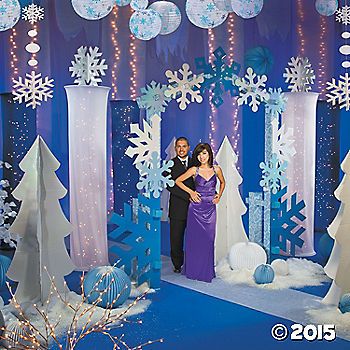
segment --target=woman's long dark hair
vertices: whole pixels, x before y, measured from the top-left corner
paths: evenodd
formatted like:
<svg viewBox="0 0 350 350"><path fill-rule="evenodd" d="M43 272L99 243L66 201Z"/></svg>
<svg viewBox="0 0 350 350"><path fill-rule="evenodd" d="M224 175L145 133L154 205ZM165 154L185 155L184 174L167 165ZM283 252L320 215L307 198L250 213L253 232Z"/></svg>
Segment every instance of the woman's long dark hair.
<svg viewBox="0 0 350 350"><path fill-rule="evenodd" d="M211 146L207 143L199 143L195 148L193 152L192 159L192 166L199 167L201 164L198 159L198 155L204 150L205 150L208 152L209 156L208 165L209 163L210 167L213 167L213 160L214 162L213 152Z"/></svg>

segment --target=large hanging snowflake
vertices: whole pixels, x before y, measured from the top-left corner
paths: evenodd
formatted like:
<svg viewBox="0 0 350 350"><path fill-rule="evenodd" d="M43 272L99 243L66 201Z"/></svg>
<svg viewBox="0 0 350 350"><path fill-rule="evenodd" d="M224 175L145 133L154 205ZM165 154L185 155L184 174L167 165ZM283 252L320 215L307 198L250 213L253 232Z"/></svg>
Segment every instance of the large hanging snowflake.
<svg viewBox="0 0 350 350"><path fill-rule="evenodd" d="M131 158L136 157L133 164L148 162L153 152L160 153L160 126L161 118L157 115L151 116L150 125L147 121L143 120L143 132L140 128L139 124L130 124L130 133L138 135L136 137L127 139L137 147L128 147L125 154Z"/></svg>
<svg viewBox="0 0 350 350"><path fill-rule="evenodd" d="M163 165L161 165L161 161L159 157L158 152L152 152L149 162L139 163L135 166L139 170L140 176L140 180L136 186L138 190L145 189L147 193L153 193L154 198L159 198L161 191L168 186L172 187L175 183L171 178L170 169L174 164L173 160L167 161L163 161Z"/></svg>
<svg viewBox="0 0 350 350"><path fill-rule="evenodd" d="M31 23L32 24L33 24L41 20L43 20L44 16L44 8L41 7L35 4L30 4L22 9L22 19Z"/></svg>
<svg viewBox="0 0 350 350"><path fill-rule="evenodd" d="M77 83L79 85L91 85L96 86L102 81L100 77L105 75L105 71L108 67L105 63L105 59L99 59L103 55L99 51L99 47L89 47L81 46L75 55L75 61L71 61L72 65L69 69L72 77L76 77L74 83Z"/></svg>
<svg viewBox="0 0 350 350"><path fill-rule="evenodd" d="M165 112L165 108L168 104L168 102L172 99L164 95L165 90L167 89L167 85L162 85L153 81L145 87L141 88L142 95L138 98L138 103L140 108L145 108L151 116L155 114L160 115Z"/></svg>
<svg viewBox="0 0 350 350"><path fill-rule="evenodd" d="M311 90L311 85L314 84L315 75L310 62L308 58L304 57L292 57L290 62L288 62L289 67L285 68L286 72L282 75L284 76L286 83L291 84L287 87L293 92L306 92Z"/></svg>
<svg viewBox="0 0 350 350"><path fill-rule="evenodd" d="M195 62L196 64L196 68L201 71L204 75L204 81L201 87L201 93L208 89L212 91L213 95L211 101L217 108L223 104L223 100L222 96L225 91L229 91L232 96L237 96L239 92L235 82L238 77L240 69L240 65L234 61L229 67L225 62L226 52L220 47L214 51L214 55L216 59L213 63L206 63L205 57L196 58Z"/></svg>
<svg viewBox="0 0 350 350"><path fill-rule="evenodd" d="M279 124L278 119L273 119L272 124L272 152L277 155L278 162L281 164L284 162L289 162L296 153L296 151L293 145L295 141L293 138L293 129L289 127L285 133L285 127L284 123L279 129L277 124Z"/></svg>
<svg viewBox="0 0 350 350"><path fill-rule="evenodd" d="M336 21L340 22L345 25L349 25L350 23L350 6L343 6L343 7L337 10L336 13Z"/></svg>
<svg viewBox="0 0 350 350"><path fill-rule="evenodd" d="M271 159L267 163L261 162L259 166L262 170L262 179L259 184L266 190L270 189L274 195L280 189L281 183L285 184L289 183L286 177L285 172L287 168L287 161L280 164L278 158L276 154L272 154Z"/></svg>
<svg viewBox="0 0 350 350"><path fill-rule="evenodd" d="M338 103L340 109L345 108L347 112L350 108L350 78L348 73L345 73L344 77L340 75L340 79L337 81L333 77L331 82L327 82L327 87L325 88L331 92L326 94L327 98L327 102L331 102L334 107Z"/></svg>
<svg viewBox="0 0 350 350"><path fill-rule="evenodd" d="M43 81L43 78L41 77L41 73L37 73L33 70L30 74L26 73L26 78L19 77L18 80L13 79L13 89L14 101L18 101L20 103L25 102L27 107L32 106L33 109L35 109L37 105L41 105L40 101L41 102L53 97L53 93L52 89L54 85L51 83L55 80L45 77Z"/></svg>
<svg viewBox="0 0 350 350"><path fill-rule="evenodd" d="M259 76L255 73L251 67L248 67L245 77L236 79L236 84L239 88L240 96L237 101L239 105L248 104L249 99L251 99L249 105L252 109L253 112L257 112L259 106L261 102L268 100L269 96L265 88L265 84L268 78L265 75Z"/></svg>
<svg viewBox="0 0 350 350"><path fill-rule="evenodd" d="M269 93L269 97L266 103L266 109L270 112L271 112L274 118L279 117L277 116L285 111L287 99L283 93L281 88L275 89L277 88L269 88L268 93Z"/></svg>
<svg viewBox="0 0 350 350"><path fill-rule="evenodd" d="M170 97L178 102L180 110L185 110L190 103L193 102L201 103L204 100L200 94L201 83L203 83L204 79L203 75L196 75L192 73L188 64L184 63L179 71L174 71L167 70L165 74L167 76L169 84L167 89L164 93L166 97ZM187 99L188 94L192 100ZM181 78L177 75L181 74Z"/></svg>

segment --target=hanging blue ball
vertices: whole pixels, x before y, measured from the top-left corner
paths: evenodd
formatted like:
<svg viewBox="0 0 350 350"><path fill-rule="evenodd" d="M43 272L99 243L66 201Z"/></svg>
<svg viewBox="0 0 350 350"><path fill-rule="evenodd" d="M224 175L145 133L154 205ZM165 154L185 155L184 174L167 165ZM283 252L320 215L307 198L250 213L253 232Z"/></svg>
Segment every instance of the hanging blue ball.
<svg viewBox="0 0 350 350"><path fill-rule="evenodd" d="M275 275L273 268L270 265L266 264L262 264L257 267L254 273L254 279L257 284L265 284L272 283L274 279Z"/></svg>
<svg viewBox="0 0 350 350"><path fill-rule="evenodd" d="M274 60L273 56L271 52L267 47L262 46L258 46L250 49L246 52L245 57L245 66L253 68L254 72L259 75L265 75L270 72L274 64Z"/></svg>
<svg viewBox="0 0 350 350"><path fill-rule="evenodd" d="M338 0L316 0L315 5L315 7L318 13L324 16L331 16L335 13L338 8L339 4L338 5Z"/></svg>
<svg viewBox="0 0 350 350"><path fill-rule="evenodd" d="M342 296L339 302L338 308L342 313L346 313L350 312L350 293L347 293Z"/></svg>
<svg viewBox="0 0 350 350"><path fill-rule="evenodd" d="M9 257L2 255L0 255L0 288L4 287L6 284L6 274L8 270L11 263L11 259Z"/></svg>
<svg viewBox="0 0 350 350"><path fill-rule="evenodd" d="M84 293L90 303L94 303L99 298L101 293L104 292L101 296L102 300L97 305L105 308L110 307L113 303L113 308L122 305L127 300L130 295L131 289L131 283L130 279L123 270L112 266L102 266L90 270L85 277L84 284Z"/></svg>

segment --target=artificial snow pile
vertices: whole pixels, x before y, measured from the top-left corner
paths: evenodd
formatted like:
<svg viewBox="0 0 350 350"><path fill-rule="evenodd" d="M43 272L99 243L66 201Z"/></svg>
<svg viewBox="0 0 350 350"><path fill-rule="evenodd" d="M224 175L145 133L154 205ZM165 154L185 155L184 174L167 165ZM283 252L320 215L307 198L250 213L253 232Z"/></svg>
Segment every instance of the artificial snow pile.
<svg viewBox="0 0 350 350"><path fill-rule="evenodd" d="M329 282L330 280L325 274L322 266L309 260L305 259L290 258L286 260L289 268L289 274L285 276L275 274L275 277L273 282L269 284L256 284L253 277L254 270L243 269L239 270L232 270L227 259L224 259L220 261L216 268L216 273L217 277L231 284L246 284L260 288L278 290L292 288L301 288L307 286L316 286L320 285L324 282Z"/></svg>

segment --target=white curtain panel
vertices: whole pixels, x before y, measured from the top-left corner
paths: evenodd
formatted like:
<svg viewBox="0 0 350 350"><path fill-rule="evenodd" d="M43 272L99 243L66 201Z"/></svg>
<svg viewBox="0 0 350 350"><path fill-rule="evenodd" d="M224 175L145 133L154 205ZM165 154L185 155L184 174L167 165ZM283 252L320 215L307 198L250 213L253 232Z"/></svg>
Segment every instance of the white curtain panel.
<svg viewBox="0 0 350 350"><path fill-rule="evenodd" d="M285 124L285 131L292 127L295 141L294 145L296 153L288 165L287 171L288 185L288 197L297 191L297 201L304 200L306 207L302 212L306 217L305 221L301 225L305 228L305 232L300 236L305 242L302 248L296 247L296 256L300 257L311 256L315 254L314 247L314 219L315 185L316 142L316 110L318 93L308 92L289 92L285 94L288 100L286 110L282 116L282 124Z"/></svg>
<svg viewBox="0 0 350 350"><path fill-rule="evenodd" d="M108 265L107 227L106 168L106 123L108 95L110 88L99 86L65 86L68 102L69 153L70 206L70 220L74 228L73 232L70 237L71 258L79 270L88 270L96 266Z"/></svg>

